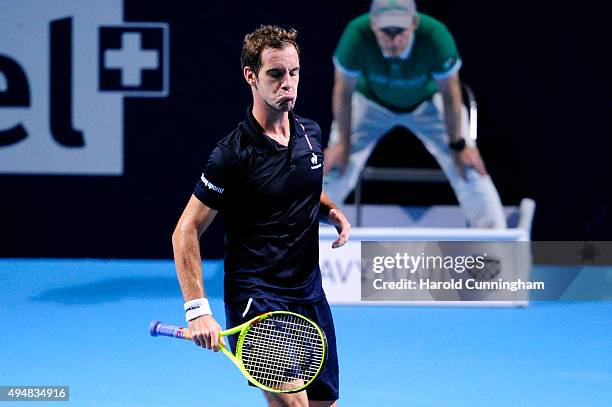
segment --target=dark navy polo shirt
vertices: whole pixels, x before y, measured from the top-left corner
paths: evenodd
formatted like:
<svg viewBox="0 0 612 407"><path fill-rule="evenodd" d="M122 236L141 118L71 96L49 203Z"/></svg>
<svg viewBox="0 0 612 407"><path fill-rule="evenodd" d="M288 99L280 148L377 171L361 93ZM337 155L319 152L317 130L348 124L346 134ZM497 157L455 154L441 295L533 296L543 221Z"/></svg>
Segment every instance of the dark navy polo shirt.
<svg viewBox="0 0 612 407"><path fill-rule="evenodd" d="M283 146L264 134L262 128L254 118L250 106L246 118L234 131L217 143L194 191L194 195L206 205L223 213L225 225L225 301L232 302L252 298L265 298L295 302L314 302L323 296L318 256L318 239L320 196L322 191L323 159L320 128L316 122L289 113L291 134L288 146Z"/></svg>

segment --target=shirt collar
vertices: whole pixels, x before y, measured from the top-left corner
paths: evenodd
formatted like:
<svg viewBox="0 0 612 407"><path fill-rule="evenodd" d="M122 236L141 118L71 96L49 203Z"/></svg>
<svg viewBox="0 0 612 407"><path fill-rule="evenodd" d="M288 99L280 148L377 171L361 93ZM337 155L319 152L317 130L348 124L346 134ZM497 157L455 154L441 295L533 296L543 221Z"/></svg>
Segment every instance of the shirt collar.
<svg viewBox="0 0 612 407"><path fill-rule="evenodd" d="M263 129L254 117L252 113L253 106L251 105L247 108L246 117L244 123L246 132L255 148L260 153L277 150L277 144L270 138L264 134ZM289 143L290 145L294 142L295 138L294 136L303 137L305 133L304 127L290 110L289 115L289 119L291 124L290 129L291 134Z"/></svg>

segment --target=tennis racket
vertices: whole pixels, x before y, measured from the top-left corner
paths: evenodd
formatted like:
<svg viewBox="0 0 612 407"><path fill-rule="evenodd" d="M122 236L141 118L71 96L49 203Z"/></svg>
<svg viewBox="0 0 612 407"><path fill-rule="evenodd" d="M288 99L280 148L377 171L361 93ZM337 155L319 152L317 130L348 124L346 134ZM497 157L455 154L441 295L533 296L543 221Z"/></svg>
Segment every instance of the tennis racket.
<svg viewBox="0 0 612 407"><path fill-rule="evenodd" d="M319 326L309 319L299 314L286 311L273 311L258 316L238 326L220 332L220 336L238 334L235 356L228 348L219 343L219 348L238 368L252 384L266 391L276 393L292 393L304 390L314 381L324 366L327 352L327 343L325 335ZM188 340L192 340L187 328L165 324L158 321L151 321L149 333L153 336L165 336Z"/></svg>

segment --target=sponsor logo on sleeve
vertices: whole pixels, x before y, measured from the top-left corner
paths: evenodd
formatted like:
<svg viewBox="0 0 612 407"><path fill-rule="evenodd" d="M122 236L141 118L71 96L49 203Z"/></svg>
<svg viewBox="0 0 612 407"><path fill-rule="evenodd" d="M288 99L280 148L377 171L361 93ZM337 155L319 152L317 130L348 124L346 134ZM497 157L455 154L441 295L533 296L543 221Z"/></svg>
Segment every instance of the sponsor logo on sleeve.
<svg viewBox="0 0 612 407"><path fill-rule="evenodd" d="M444 64L443 67L444 70L450 70L456 63L456 59L452 57L448 59L447 59Z"/></svg>
<svg viewBox="0 0 612 407"><path fill-rule="evenodd" d="M215 185L206 178L204 174L201 175L201 180L205 186L207 188L211 190L220 194L221 194L224 192L224 188L219 187Z"/></svg>

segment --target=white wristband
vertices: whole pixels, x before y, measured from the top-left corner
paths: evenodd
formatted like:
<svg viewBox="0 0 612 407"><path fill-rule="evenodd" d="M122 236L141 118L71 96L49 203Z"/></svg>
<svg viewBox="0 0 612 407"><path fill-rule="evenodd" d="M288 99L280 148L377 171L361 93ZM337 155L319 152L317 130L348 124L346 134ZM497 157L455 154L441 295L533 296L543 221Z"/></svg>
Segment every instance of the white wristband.
<svg viewBox="0 0 612 407"><path fill-rule="evenodd" d="M199 298L198 299L190 300L184 304L185 315L187 322L204 315L213 315L207 298Z"/></svg>

